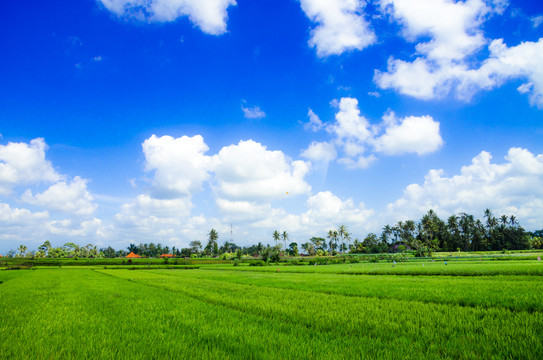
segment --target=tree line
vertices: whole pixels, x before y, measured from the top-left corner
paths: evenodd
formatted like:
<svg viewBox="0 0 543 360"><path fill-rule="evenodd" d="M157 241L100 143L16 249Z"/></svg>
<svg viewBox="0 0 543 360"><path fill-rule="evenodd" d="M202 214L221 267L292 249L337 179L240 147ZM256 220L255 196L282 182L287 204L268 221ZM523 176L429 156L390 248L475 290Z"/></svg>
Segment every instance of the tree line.
<svg viewBox="0 0 543 360"><path fill-rule="evenodd" d="M485 209L482 219L476 219L473 215L462 213L449 216L446 220L440 219L434 211L430 210L417 222L413 220L400 221L393 225L385 225L380 235L369 233L363 240L353 239L346 225L341 225L336 229L330 229L325 237L313 237L301 245L302 253L306 255L335 255L339 253L391 253L411 251L417 256L428 256L437 251L471 251L543 249L543 229L533 232L527 232L518 222L515 216L502 215L496 218L490 209ZM165 254L171 254L178 257L224 257L234 254L240 259L243 255L267 258L277 258L281 256L299 256L298 242L290 242L287 247L289 236L287 231L274 230L271 237L276 246L264 245L261 241L253 245L242 247L228 241L219 246L219 233L212 228L207 235L206 246L199 240L191 241L188 248L171 247L153 243L130 244L126 249L116 250L110 246L99 249L91 244L80 246L72 242L67 243L60 247L53 247L49 241L45 241L36 251L29 251L25 245L20 245L18 249L9 251L7 257L58 258L108 258L123 257L132 252L143 257L155 258Z"/></svg>

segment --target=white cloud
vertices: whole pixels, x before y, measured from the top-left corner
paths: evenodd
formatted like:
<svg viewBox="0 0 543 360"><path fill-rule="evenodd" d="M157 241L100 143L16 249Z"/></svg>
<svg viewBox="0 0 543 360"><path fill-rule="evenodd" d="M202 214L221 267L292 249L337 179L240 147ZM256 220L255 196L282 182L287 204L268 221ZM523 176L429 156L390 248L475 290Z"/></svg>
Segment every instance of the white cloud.
<svg viewBox="0 0 543 360"><path fill-rule="evenodd" d="M69 241L81 244L91 242L99 245L103 239L107 238L109 228L103 225L101 220L96 218L86 219L69 218L57 220L51 219L48 211L32 212L27 209L21 208L14 208L5 203L0 203L0 227L3 231L0 235L0 247L5 249L14 248L20 244L24 244L28 246L30 250L34 250L47 239L57 246Z"/></svg>
<svg viewBox="0 0 543 360"><path fill-rule="evenodd" d="M42 193L33 195L29 188L22 196L22 200L31 204L40 206L50 210L56 210L79 215L91 215L97 207L93 202L93 198L87 189L87 180L76 177L69 183L62 181L52 185Z"/></svg>
<svg viewBox="0 0 543 360"><path fill-rule="evenodd" d="M147 195L139 195L134 202L123 205L120 213L116 215L116 220L123 223L126 223L132 226L139 226L143 225L140 219L146 219L145 221L148 223L159 221L159 219L180 219L188 217L192 208L192 204L189 199L185 198L171 199L155 199Z"/></svg>
<svg viewBox="0 0 543 360"><path fill-rule="evenodd" d="M516 46L510 48L500 39L492 41L489 47L490 52L490 56L479 69L466 71L460 79L459 93L463 96L469 98L472 94L480 89L490 89L499 86L508 80L517 78L521 78L529 80L518 91L529 94L530 104L543 107L543 68L541 65L543 62L543 38L540 38L538 42L524 42Z"/></svg>
<svg viewBox="0 0 543 360"><path fill-rule="evenodd" d="M127 242L135 243L152 242L159 242L165 245L180 247L186 247L193 240L205 240L206 234L212 227L223 232L227 226L213 218L207 218L203 215L191 216L193 205L189 198L165 199L155 199L145 194L141 194L134 201L123 205L120 212L115 215L115 232L117 237L123 239L125 246Z"/></svg>
<svg viewBox="0 0 543 360"><path fill-rule="evenodd" d="M371 125L367 118L361 115L358 105L358 100L354 98L341 98L339 102L333 102L332 105L339 107L335 117L335 122L322 125L333 138L333 143L323 142L313 142L301 155L314 161L322 160L331 161L338 157L336 147L341 150L338 162L352 169L365 169L378 159L374 154L381 153L387 155L398 155L408 153L414 153L421 155L434 152L441 148L443 141L440 134L440 123L436 121L430 116L411 116L398 120L393 112L389 111L384 115L381 124Z"/></svg>
<svg viewBox="0 0 543 360"><path fill-rule="evenodd" d="M445 176L443 170L430 170L426 176L423 184L411 184L406 188L402 197L395 202L388 205L388 218L393 221L419 217L429 209L435 209L442 217L455 213L465 212L477 215L483 213L484 209L489 208L497 214L515 215L526 227L533 228L539 226L543 217L543 154L535 155L525 149L517 148L511 148L505 158L507 162L501 163L492 163L490 154L484 151L474 158L470 165L462 167L460 174L449 177Z"/></svg>
<svg viewBox="0 0 543 360"><path fill-rule="evenodd" d="M543 57L543 38L536 42L524 42L508 49L501 39L493 40L488 47L491 56L479 66L475 60L477 54L488 42L482 31L482 24L490 15L502 13L508 2L502 1L468 0L455 2L451 0L382 0L381 5L391 16L403 26L403 35L409 42L430 37L429 41L419 43L415 46L418 57L412 61L390 58L386 72L376 71L374 79L378 86L384 89L393 89L402 94L421 99L441 98L453 91L459 100L467 101L478 91L495 88L512 79L527 79L526 83L518 89L522 92L529 94L531 105L543 106L543 72L540 65Z"/></svg>
<svg viewBox="0 0 543 360"><path fill-rule="evenodd" d="M329 191L324 191L311 196L306 202L307 210L299 215L286 213L283 209L278 209L270 213L267 218L252 225L256 228L278 229L287 229L291 235L291 239L296 239L300 244L307 241L310 236L325 236L328 230L335 229L341 224L346 224L351 232L361 233L374 225L374 211L370 209L366 209L364 204L355 205L352 199L341 199Z"/></svg>
<svg viewBox="0 0 543 360"><path fill-rule="evenodd" d="M372 154L368 156L359 156L355 158L343 157L338 159L338 162L344 165L346 168L351 169L365 169L371 166L377 159L378 158L374 155Z"/></svg>
<svg viewBox="0 0 543 360"><path fill-rule="evenodd" d="M18 228L33 227L38 225L49 219L49 213L45 211L33 213L27 209L21 208L11 208L9 204L4 203L0 203L0 223L3 230L2 232L5 234L11 232L7 229L14 228Z"/></svg>
<svg viewBox="0 0 543 360"><path fill-rule="evenodd" d="M67 238L79 237L80 238L90 238L96 245L97 238L104 238L106 234L101 220L97 218L92 218L94 219L83 221L75 221L71 219L67 219L58 221L52 221L47 225L47 229L50 234L56 236L61 236Z"/></svg>
<svg viewBox="0 0 543 360"><path fill-rule="evenodd" d="M315 132L321 130L324 126L323 122L321 120L318 115L314 113L312 109L308 108L308 114L309 120L308 122L304 124L304 128L307 130Z"/></svg>
<svg viewBox="0 0 543 360"><path fill-rule="evenodd" d="M174 21L181 17L188 16L190 20L204 32L210 34L217 35L226 32L226 24L228 16L227 11L228 7L237 5L235 0L98 0L110 11L121 16L130 16L142 19L147 19L155 21L166 22Z"/></svg>
<svg viewBox="0 0 543 360"><path fill-rule="evenodd" d="M403 25L403 36L412 41L423 36L431 36L431 41L417 44L416 49L419 54L424 54L429 60L442 61L461 60L485 44L485 40L480 27L485 15L492 10L483 0L468 0L464 1L442 0L382 0L381 5L391 16Z"/></svg>
<svg viewBox="0 0 543 360"><path fill-rule="evenodd" d="M377 40L375 35L364 18L363 11L365 5L365 1L359 0L300 0L302 9L308 18L317 25L311 32L311 38L308 43L312 47L316 47L318 56L323 57L342 54L343 52L353 50L360 50L372 44Z"/></svg>
<svg viewBox="0 0 543 360"><path fill-rule="evenodd" d="M44 182L55 182L63 178L55 171L51 163L45 159L45 152L47 148L45 141L41 138L37 138L32 140L29 144L23 143L16 143L10 142L6 145L0 145L0 194L9 194L14 187L27 184L32 184Z"/></svg>
<svg viewBox="0 0 543 360"><path fill-rule="evenodd" d="M168 136L157 137L153 135L142 143L143 151L146 159L145 168L146 171L154 171L153 184L154 188L153 193L156 198L173 198L183 196L190 196L195 192L201 190L204 182L209 179L209 172L212 168L211 158L204 154L209 150L201 135L190 137L184 136L180 138L175 138Z"/></svg>
<svg viewBox="0 0 543 360"><path fill-rule="evenodd" d="M301 156L306 158L314 162L323 162L327 163L336 159L337 155L337 152L334 145L330 143L326 142L312 142L309 147L302 152Z"/></svg>
<svg viewBox="0 0 543 360"><path fill-rule="evenodd" d="M532 24L534 28L538 28L543 22L543 15L539 15L531 18Z"/></svg>
<svg viewBox="0 0 543 360"><path fill-rule="evenodd" d="M244 107L242 106L241 108L244 114L244 117L250 119L258 119L263 118L266 116L265 112L260 109L261 108L257 106L251 107Z"/></svg>
<svg viewBox="0 0 543 360"><path fill-rule="evenodd" d="M336 114L336 123L329 125L327 129L329 133L334 133L339 140L350 140L354 139L359 142L363 142L370 138L371 134L369 127L369 122L365 117L360 115L360 111L358 107L358 100L354 98L349 98L345 97L340 99L339 106L339 110Z"/></svg>
<svg viewBox="0 0 543 360"><path fill-rule="evenodd" d="M234 201L220 198L216 198L216 203L220 211L225 214L230 221L234 220L237 222L252 221L261 220L269 216L272 212L272 206L268 203L261 203L254 201L242 201L236 200Z"/></svg>
<svg viewBox="0 0 543 360"><path fill-rule="evenodd" d="M304 177L309 171L309 164L303 161L290 161L283 152L267 150L265 146L251 140L247 141L241 141L237 144L224 147L214 156L215 166L215 178L218 184L218 190L222 196L232 199L244 200L272 199L284 196L287 192L292 195L307 194L312 188L305 182Z"/></svg>
<svg viewBox="0 0 543 360"><path fill-rule="evenodd" d="M394 155L406 153L415 153L419 155L423 155L437 151L443 144L443 140L440 134L440 124L434 120L431 116L422 116L420 117L410 116L400 120L395 119L394 123L387 126L384 134L376 138L373 142L376 151L390 155Z"/></svg>

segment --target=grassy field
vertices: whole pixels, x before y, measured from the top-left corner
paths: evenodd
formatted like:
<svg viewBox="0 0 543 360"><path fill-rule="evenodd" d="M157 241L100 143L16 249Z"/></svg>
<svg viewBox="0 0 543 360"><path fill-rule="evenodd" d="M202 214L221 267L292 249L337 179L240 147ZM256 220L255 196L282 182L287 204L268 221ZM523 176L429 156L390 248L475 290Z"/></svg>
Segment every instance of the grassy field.
<svg viewBox="0 0 543 360"><path fill-rule="evenodd" d="M164 269L141 266L137 271L124 267L43 267L26 270L0 271L0 358L11 359L276 359L315 359L496 358L540 358L543 353L543 291L542 263L537 261L474 262L420 263L369 263L317 266L244 266L206 265L196 269Z"/></svg>

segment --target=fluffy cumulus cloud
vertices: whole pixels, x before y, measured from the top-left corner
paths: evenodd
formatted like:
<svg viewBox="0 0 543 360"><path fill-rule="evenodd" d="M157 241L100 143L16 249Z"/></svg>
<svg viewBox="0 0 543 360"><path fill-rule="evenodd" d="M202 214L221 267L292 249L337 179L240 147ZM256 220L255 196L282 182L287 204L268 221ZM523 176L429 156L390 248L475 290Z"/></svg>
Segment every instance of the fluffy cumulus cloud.
<svg viewBox="0 0 543 360"><path fill-rule="evenodd" d="M154 171L153 182L153 193L156 198L172 198L191 195L196 191L201 190L204 182L209 179L209 172L212 167L211 158L205 155L209 148L205 143L203 137L198 135L192 137L184 136L180 138L174 138L170 136L166 136L158 137L154 135L144 141L142 146L145 157L145 170L150 171Z"/></svg>
<svg viewBox="0 0 543 360"><path fill-rule="evenodd" d="M318 56L323 57L342 54L344 52L352 50L360 50L372 44L376 41L376 37L364 18L363 10L365 6L365 1L359 0L300 0L302 9L308 18L317 25L312 30L309 45L316 48Z"/></svg>
<svg viewBox="0 0 543 360"><path fill-rule="evenodd" d="M511 79L518 78L525 80L524 84L519 87L518 91L522 93L528 94L531 104L539 107L543 107L543 68L541 65L543 62L543 37L537 42L525 42L513 47L508 47L504 43L502 39L495 40L489 45L490 56L479 69L466 71L460 78L459 93L469 98L472 94L481 89L489 90L498 86Z"/></svg>
<svg viewBox="0 0 543 360"><path fill-rule="evenodd" d="M248 222L261 220L273 211L270 202L292 196L310 193L311 188L304 178L310 172L310 164L304 161L289 159L283 152L269 150L263 145L251 140L244 141L224 147L215 155L207 156L208 147L201 136L173 138L168 136L159 137L153 136L144 141L142 146L146 161L146 170L152 172L152 187L149 193L140 195L135 201L125 204L116 216L116 221L119 226L137 237L137 233L151 234L156 233L173 241L181 239L187 224L198 217L191 217L192 196L208 183L212 190L208 195L214 197L216 206L226 221ZM217 227L224 227L220 221L214 220Z"/></svg>
<svg viewBox="0 0 543 360"><path fill-rule="evenodd" d="M241 141L236 145L224 146L215 157L215 166L214 170L219 192L222 197L239 200L274 199L283 196L287 193L291 195L307 194L312 188L305 182L304 178L310 169L309 164L301 160L291 161L282 151L271 151L261 144L248 139L248 141Z"/></svg>
<svg viewBox="0 0 543 360"><path fill-rule="evenodd" d="M204 32L210 34L216 35L224 33L227 27L226 23L228 16L227 11L228 7L236 5L236 0L98 0L105 8L114 13L121 16L128 16L156 21L165 22L174 21L178 18L188 16L190 20Z"/></svg>
<svg viewBox="0 0 543 360"><path fill-rule="evenodd" d="M377 159L376 154L395 155L414 153L421 155L432 153L440 149L443 144L443 140L440 134L440 124L429 116L410 116L399 120L393 112L389 111L384 115L381 123L372 125L367 118L361 115L357 98L342 98L338 104L338 111L335 116L335 122L322 124L321 128L325 128L332 137L331 142L312 142L308 148L302 152L303 156L315 162L320 161L331 161L338 157L338 149L341 153L337 161L349 168L367 168ZM309 124L315 123L312 117L317 116L311 112Z"/></svg>
<svg viewBox="0 0 543 360"><path fill-rule="evenodd" d="M61 181L52 185L44 192L33 195L29 188L22 196L22 200L28 203L42 207L51 210L55 210L77 215L91 215L97 207L93 202L93 198L87 189L87 180L83 179L79 177L75 177L71 182Z"/></svg>
<svg viewBox="0 0 543 360"><path fill-rule="evenodd" d="M29 144L23 143L15 143L11 142L6 145L0 145L0 195L5 195L10 193L14 187L39 183L46 183L55 182L61 180L62 176L55 171L50 161L46 160L45 153L47 149L47 145L42 137L37 139L31 140Z"/></svg>
<svg viewBox="0 0 543 360"><path fill-rule="evenodd" d="M523 148L510 148L504 162L500 163L493 162L491 154L483 151L473 159L470 165L462 167L460 174L447 177L442 170L430 170L426 176L423 184L411 184L406 188L402 197L395 202L388 205L388 215L389 219L401 220L418 217L429 209L433 209L444 216L454 213L465 212L476 214L482 214L485 208L489 208L498 214L516 215L526 227L533 228L539 226L543 213L543 154L536 155Z"/></svg>
<svg viewBox="0 0 543 360"><path fill-rule="evenodd" d="M542 38L537 42L524 42L514 47L507 47L501 39L490 41L485 38L481 29L483 23L489 16L503 12L507 2L499 1L468 0L464 1L442 0L382 0L381 5L384 11L402 26L402 35L409 41L416 42L416 58L412 61L390 58L386 72L376 71L374 80L382 89L393 89L403 94L422 99L430 99L444 97L452 91L460 100L469 100L477 91L492 89L511 79L525 79L525 83L519 88L520 92L529 94L531 103L538 106L543 106L543 78L540 65L543 52ZM477 55L487 45L491 57L479 63L475 62Z"/></svg>
<svg viewBox="0 0 543 360"><path fill-rule="evenodd" d="M443 140L440 134L440 124L429 116L423 116L419 117L411 116L398 120L392 112L385 117L387 125L384 134L374 139L373 141L376 151L390 155L394 155L413 152L419 155L423 155L437 151L443 144Z"/></svg>

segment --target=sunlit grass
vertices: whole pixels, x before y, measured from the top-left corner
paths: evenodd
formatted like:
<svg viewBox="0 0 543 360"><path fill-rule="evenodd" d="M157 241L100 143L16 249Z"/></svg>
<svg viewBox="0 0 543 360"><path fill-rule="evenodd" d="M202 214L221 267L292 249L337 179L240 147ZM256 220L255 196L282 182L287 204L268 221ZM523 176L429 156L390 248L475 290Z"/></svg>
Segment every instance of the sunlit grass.
<svg viewBox="0 0 543 360"><path fill-rule="evenodd" d="M156 269L134 270L98 267L87 268L59 267L30 270L0 271L0 357L8 359L136 359L162 358L181 359L332 359L379 358L394 359L417 358L537 358L543 351L540 335L543 331L542 278L534 275L494 276L432 276L352 275L341 274L352 267L348 265L304 266L263 267L273 272L262 272L262 267L231 267L221 271L215 265L208 270ZM391 268L392 263L377 264L352 264L354 271ZM528 264L527 270L517 263L515 268L531 273L537 264ZM304 273L287 271L309 268L313 271ZM508 266L509 262L490 265Z"/></svg>

